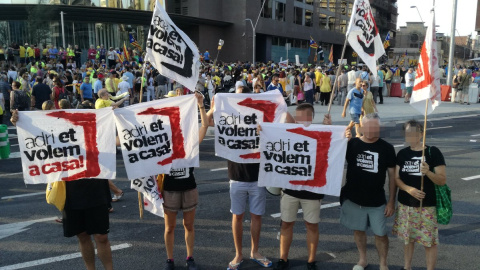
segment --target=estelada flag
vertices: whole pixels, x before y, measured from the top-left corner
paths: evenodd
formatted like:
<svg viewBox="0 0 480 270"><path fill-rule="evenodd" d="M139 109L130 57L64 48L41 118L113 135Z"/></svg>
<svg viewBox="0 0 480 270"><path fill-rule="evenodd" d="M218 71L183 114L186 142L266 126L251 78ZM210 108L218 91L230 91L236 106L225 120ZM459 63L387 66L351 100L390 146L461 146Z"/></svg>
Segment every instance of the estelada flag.
<svg viewBox="0 0 480 270"><path fill-rule="evenodd" d="M370 4L368 0L355 0L352 11L352 14L348 29L347 28L346 36L350 45L358 55L365 63L371 71L375 74L376 66L376 60L382 56L385 52L378 29L376 25Z"/></svg>
<svg viewBox="0 0 480 270"><path fill-rule="evenodd" d="M335 196L339 196L342 183L343 171L348 139L344 136L344 126L320 125L311 125L307 128L303 125L295 124L262 123L260 134L260 162L258 186L275 187L307 191Z"/></svg>
<svg viewBox="0 0 480 270"><path fill-rule="evenodd" d="M132 34L129 34L129 38L130 44L134 46L140 51L142 51L142 48L141 47L135 39Z"/></svg>
<svg viewBox="0 0 480 270"><path fill-rule="evenodd" d="M332 44L329 55L329 60L332 64L333 62L333 44Z"/></svg>
<svg viewBox="0 0 480 270"><path fill-rule="evenodd" d="M430 114L441 102L441 93L439 71L437 53L437 49L435 27L435 17L433 13L430 25L428 27L425 39L421 51L412 96L410 100L411 107L412 106L423 114L425 113L425 106L428 106L427 114Z"/></svg>
<svg viewBox="0 0 480 270"><path fill-rule="evenodd" d="M124 58L126 61L130 61L130 59L128 51L126 47L125 42L124 43L124 49L123 47L124 53Z"/></svg>
<svg viewBox="0 0 480 270"><path fill-rule="evenodd" d="M198 80L200 64L200 57L197 46L194 43L183 31L176 26L161 5L157 4L153 13L146 45L146 49L147 57L150 62L162 75L178 82L190 89L195 89Z"/></svg>

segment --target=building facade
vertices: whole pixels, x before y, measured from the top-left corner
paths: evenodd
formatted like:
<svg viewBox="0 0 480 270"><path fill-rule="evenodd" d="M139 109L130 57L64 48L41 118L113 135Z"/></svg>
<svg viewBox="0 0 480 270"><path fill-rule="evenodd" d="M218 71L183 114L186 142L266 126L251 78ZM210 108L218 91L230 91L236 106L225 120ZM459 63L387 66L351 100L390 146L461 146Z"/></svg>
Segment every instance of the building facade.
<svg viewBox="0 0 480 270"><path fill-rule="evenodd" d="M208 49L212 56L224 61L252 61L255 50L256 62L276 61L288 59L293 62L297 54L302 62L313 61L314 54L309 49L309 41L312 37L323 49L326 59L333 45L334 60L340 58L341 51L352 10L353 0L165 0L168 13L172 19L197 45L201 53ZM147 37L155 0L0 0L0 39L5 45L10 42L62 46L65 36L65 45L76 44L85 49L92 45L102 44L106 47L122 47L124 42L128 45L128 35L132 34L143 46ZM383 40L390 30L392 37L391 44L394 48L397 14L396 0L370 0L374 16ZM351 48L347 47L346 56L349 62L355 61ZM221 51L216 50L219 39L226 41ZM60 12L64 12L63 36ZM256 26L254 35L252 25ZM255 35L255 49L253 39ZM290 44L288 51L286 44Z"/></svg>

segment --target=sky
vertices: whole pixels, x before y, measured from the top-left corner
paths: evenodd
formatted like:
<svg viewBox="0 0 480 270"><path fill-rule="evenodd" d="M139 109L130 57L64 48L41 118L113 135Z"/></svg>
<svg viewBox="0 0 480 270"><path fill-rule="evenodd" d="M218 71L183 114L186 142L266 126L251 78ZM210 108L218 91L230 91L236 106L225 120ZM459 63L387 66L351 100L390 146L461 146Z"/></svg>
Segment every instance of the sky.
<svg viewBox="0 0 480 270"><path fill-rule="evenodd" d="M417 6L423 21L426 22L431 19L430 11L434 0L398 0L397 3L399 16L398 14L397 28L401 26L405 26L407 21L410 22L417 22L421 21L418 13L415 8L409 8L412 6ZM456 28L458 31L457 35L464 36L473 34L476 35L475 29L477 5L477 0L457 0L457 7ZM452 14L453 0L435 0L435 16L437 28L437 33L444 33L449 36L451 30Z"/></svg>

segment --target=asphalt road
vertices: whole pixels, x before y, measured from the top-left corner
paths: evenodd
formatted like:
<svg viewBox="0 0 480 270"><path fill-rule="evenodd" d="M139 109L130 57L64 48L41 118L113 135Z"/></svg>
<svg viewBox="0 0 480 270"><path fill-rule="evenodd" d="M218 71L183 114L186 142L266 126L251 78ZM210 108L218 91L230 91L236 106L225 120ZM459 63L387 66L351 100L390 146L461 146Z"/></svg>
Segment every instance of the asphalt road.
<svg viewBox="0 0 480 270"><path fill-rule="evenodd" d="M84 269L83 261L78 255L78 246L76 238L64 238L61 225L52 220L60 214L55 208L45 202L45 185L27 185L23 184L19 157L0 161L0 270L15 269ZM454 216L450 224L440 228L440 242L437 269L480 270L480 170L478 164L480 157L480 116L439 119L428 123L427 144L439 147L447 161L447 183L451 187L454 204ZM200 167L195 170L200 196L200 204L197 210L195 258L202 270L226 269L228 263L234 256L234 248L231 231L230 201L226 167L226 161L214 155L213 137L209 135L200 147ZM120 202L112 203L115 211L110 216L110 239L112 247L117 248L113 252L115 269L162 269L166 258L163 236L164 220L145 211L144 220L139 219L137 196L126 177L121 155L117 155L117 178L114 182L126 193ZM358 259L352 232L339 225L339 206L322 209L317 257L319 269L351 269ZM279 258L279 242L277 238L281 219L270 216L279 212L279 197L267 195L267 209L263 221L259 252L275 261ZM305 227L300 213L294 229L294 239L290 253L292 269L305 269L306 250L305 239ZM392 235L390 239L389 261L390 269L401 269L403 265L403 244ZM382 136L400 151L402 143L401 123L387 122L382 130ZM184 269L183 264L186 255L180 214L176 233L175 260L180 269ZM378 269L378 259L371 234L369 234L368 255L371 269ZM414 257L413 269L425 269L424 249L417 246ZM246 215L244 225L244 258L249 258L249 216ZM263 269L247 259L240 269ZM338 198L327 196L322 204L326 205L338 202ZM31 194L30 196L8 198L10 196ZM479 176L471 180L461 180L472 176ZM18 146L12 146L12 152L18 151ZM389 218L388 226L392 226L393 218ZM17 144L16 139L11 139L11 145ZM102 270L101 265L97 259L97 267ZM10 135L15 134L15 130L10 130Z"/></svg>

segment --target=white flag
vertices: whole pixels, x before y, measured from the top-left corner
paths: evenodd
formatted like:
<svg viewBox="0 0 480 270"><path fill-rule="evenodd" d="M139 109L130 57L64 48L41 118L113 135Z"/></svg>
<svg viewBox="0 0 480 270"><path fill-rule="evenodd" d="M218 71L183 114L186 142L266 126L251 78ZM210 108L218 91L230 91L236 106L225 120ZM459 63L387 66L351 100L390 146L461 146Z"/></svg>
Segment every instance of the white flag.
<svg viewBox="0 0 480 270"><path fill-rule="evenodd" d="M378 29L375 22L370 4L368 0L356 0L353 6L351 19L346 33L346 37L350 45L358 55L365 63L372 72L376 75L376 60L382 56L385 52Z"/></svg>
<svg viewBox="0 0 480 270"><path fill-rule="evenodd" d="M154 11L149 31L146 47L147 57L153 66L163 75L184 85L189 89L193 91L198 80L200 63L200 57L197 47L189 37L175 25L161 5L157 4Z"/></svg>
<svg viewBox="0 0 480 270"><path fill-rule="evenodd" d="M427 114L430 114L441 102L441 93L437 51L435 27L435 17L433 12L432 14L432 18L427 30L426 36L421 51L412 95L410 101L411 106L418 110L423 114L425 113L425 106L428 106L427 110Z"/></svg>
<svg viewBox="0 0 480 270"><path fill-rule="evenodd" d="M164 217L163 202L164 202L162 194L159 192L157 182L155 176L150 176L148 177L144 177L132 180L131 183L131 189L137 190L143 194L144 204L144 209L160 217Z"/></svg>
<svg viewBox="0 0 480 270"><path fill-rule="evenodd" d="M287 60L279 62L279 66L280 68L284 68L284 69L288 68L288 58Z"/></svg>
<svg viewBox="0 0 480 270"><path fill-rule="evenodd" d="M198 112L196 106L196 100L194 95L181 96L141 103L114 110L117 129L128 179L133 179L163 173L169 173L171 168L199 167L198 132Z"/></svg>
<svg viewBox="0 0 480 270"><path fill-rule="evenodd" d="M346 150L348 141L344 135L345 127L328 125L311 125L307 128L302 125L290 124L263 123L260 135L260 168L258 186L278 187L296 190L302 190L335 196L339 196L342 182Z"/></svg>
<svg viewBox="0 0 480 270"><path fill-rule="evenodd" d="M71 181L84 178L114 179L116 174L115 135L115 128L112 107L95 110L66 110L19 112L19 120L16 124L24 178L25 184L35 184L59 181Z"/></svg>

